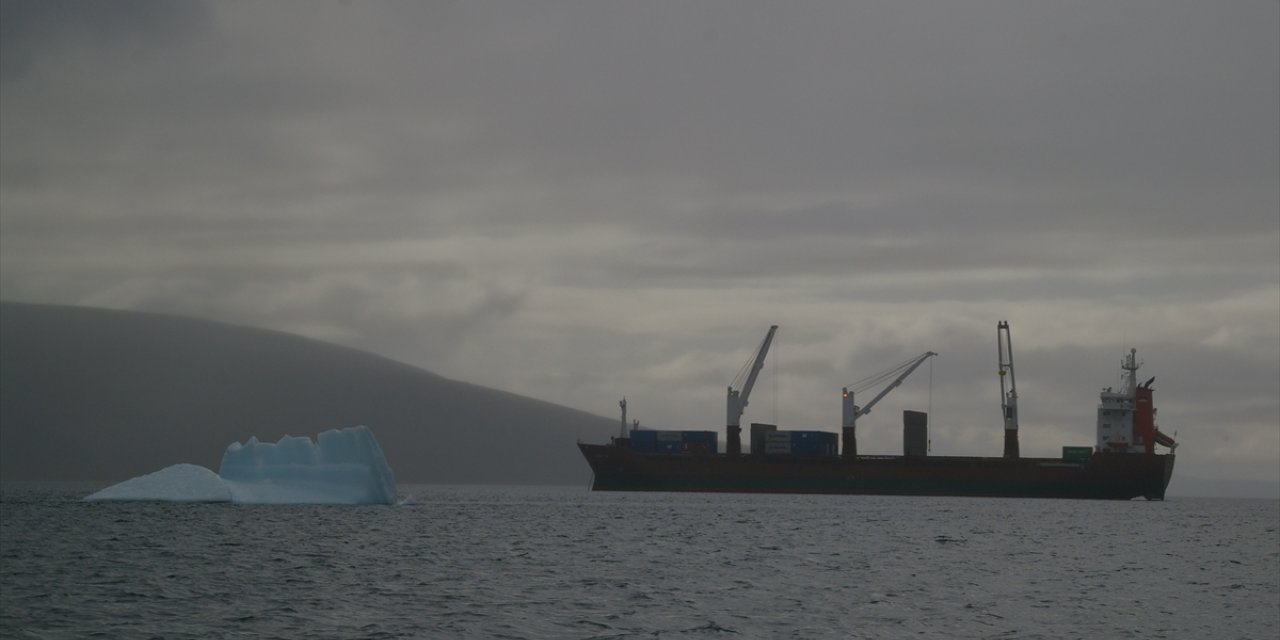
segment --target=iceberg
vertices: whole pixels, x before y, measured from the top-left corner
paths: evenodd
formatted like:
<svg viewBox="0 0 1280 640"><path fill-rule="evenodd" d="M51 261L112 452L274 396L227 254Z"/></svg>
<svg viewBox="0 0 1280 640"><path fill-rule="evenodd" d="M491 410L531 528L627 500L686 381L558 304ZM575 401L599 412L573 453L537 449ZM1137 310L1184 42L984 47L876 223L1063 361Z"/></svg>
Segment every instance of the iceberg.
<svg viewBox="0 0 1280 640"><path fill-rule="evenodd" d="M394 476L373 434L366 426L321 432L313 442L310 438L285 436L276 443L261 443L253 436L245 444L233 443L225 450L218 475L228 484L234 502L285 504L393 504L396 500Z"/></svg>
<svg viewBox="0 0 1280 640"><path fill-rule="evenodd" d="M225 449L218 474L195 464L179 464L114 485L88 496L85 500L215 502L228 502L248 504L394 504L396 500L394 476L372 432L365 425L321 432L316 438L285 436L275 443L262 443L252 436L244 443L234 442Z"/></svg>
<svg viewBox="0 0 1280 640"><path fill-rule="evenodd" d="M181 463L110 486L87 497L86 500L124 501L141 500L183 502L230 502L232 498L230 490L218 475L205 467L193 464Z"/></svg>

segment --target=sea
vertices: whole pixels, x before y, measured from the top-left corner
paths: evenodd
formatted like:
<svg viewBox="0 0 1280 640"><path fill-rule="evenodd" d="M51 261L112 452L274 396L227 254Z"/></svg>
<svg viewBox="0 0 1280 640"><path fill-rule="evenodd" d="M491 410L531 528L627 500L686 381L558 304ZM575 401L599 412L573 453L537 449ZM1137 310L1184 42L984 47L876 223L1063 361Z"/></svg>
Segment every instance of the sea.
<svg viewBox="0 0 1280 640"><path fill-rule="evenodd" d="M1160 502L858 496L596 493L581 487L398 486L403 503L395 506L304 506L82 501L102 485L0 484L0 638L570 638L1031 638L1280 638L1280 502L1274 500L1173 498Z"/></svg>

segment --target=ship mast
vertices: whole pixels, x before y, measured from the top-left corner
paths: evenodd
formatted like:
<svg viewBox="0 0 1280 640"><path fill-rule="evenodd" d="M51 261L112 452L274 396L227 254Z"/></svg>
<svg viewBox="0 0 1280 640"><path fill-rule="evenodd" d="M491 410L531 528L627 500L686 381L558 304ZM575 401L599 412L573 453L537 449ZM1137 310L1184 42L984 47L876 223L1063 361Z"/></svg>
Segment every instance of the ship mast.
<svg viewBox="0 0 1280 640"><path fill-rule="evenodd" d="M1124 386L1124 392L1130 399L1134 397L1138 386L1136 378L1136 371L1142 366L1142 362L1138 361L1136 357L1136 348L1131 348L1130 353L1123 359L1121 368L1124 372L1122 379L1122 383Z"/></svg>
<svg viewBox="0 0 1280 640"><path fill-rule="evenodd" d="M1003 457L1008 458L1020 458L1018 436L1017 397L1009 326L1007 321L999 321L998 328L999 373L1001 387L1002 409L1004 425L1004 448ZM1008 385L1006 390L1006 374L1008 379Z"/></svg>
<svg viewBox="0 0 1280 640"><path fill-rule="evenodd" d="M619 438L622 439L627 438L627 403L625 395L619 403L621 409L620 432Z"/></svg>

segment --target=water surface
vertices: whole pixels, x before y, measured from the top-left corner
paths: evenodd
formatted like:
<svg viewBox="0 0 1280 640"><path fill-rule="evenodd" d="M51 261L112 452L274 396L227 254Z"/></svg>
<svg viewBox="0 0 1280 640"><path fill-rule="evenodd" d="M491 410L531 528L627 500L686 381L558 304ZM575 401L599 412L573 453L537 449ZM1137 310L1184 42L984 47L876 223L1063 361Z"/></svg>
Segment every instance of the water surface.
<svg viewBox="0 0 1280 640"><path fill-rule="evenodd" d="M152 503L90 503L79 500L100 486L9 484L0 487L0 636L11 638L147 637L207 638L1280 638L1280 501L1183 498L1149 502L850 496L802 496L586 492L583 488L400 486L415 504L359 507Z"/></svg>

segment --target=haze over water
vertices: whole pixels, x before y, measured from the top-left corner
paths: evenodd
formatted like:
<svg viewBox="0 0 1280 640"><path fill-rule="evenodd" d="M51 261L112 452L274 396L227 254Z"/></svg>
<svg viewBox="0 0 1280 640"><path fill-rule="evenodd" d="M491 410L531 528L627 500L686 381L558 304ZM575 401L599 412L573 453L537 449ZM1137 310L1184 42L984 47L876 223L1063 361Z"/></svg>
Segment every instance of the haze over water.
<svg viewBox="0 0 1280 640"><path fill-rule="evenodd" d="M7 483L0 497L0 636L24 638L119 637L501 638L831 638L958 637L962 638L1183 637L1275 638L1280 630L1280 502L1186 498L1155 502L686 494L591 493L579 488L400 486L417 503L394 507L251 506L222 504L90 503L79 500L96 486Z"/></svg>

